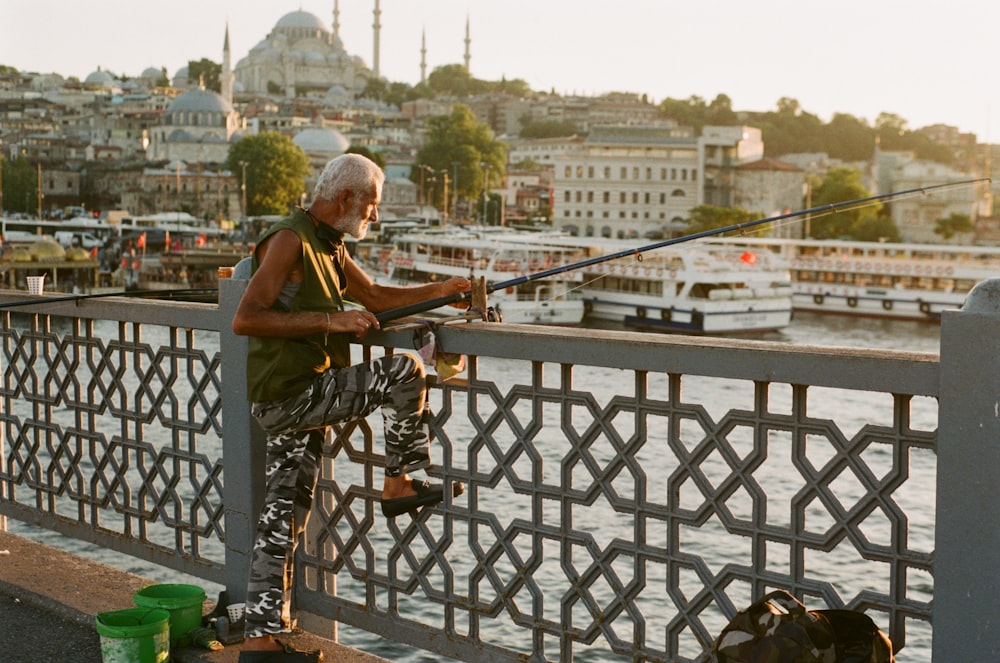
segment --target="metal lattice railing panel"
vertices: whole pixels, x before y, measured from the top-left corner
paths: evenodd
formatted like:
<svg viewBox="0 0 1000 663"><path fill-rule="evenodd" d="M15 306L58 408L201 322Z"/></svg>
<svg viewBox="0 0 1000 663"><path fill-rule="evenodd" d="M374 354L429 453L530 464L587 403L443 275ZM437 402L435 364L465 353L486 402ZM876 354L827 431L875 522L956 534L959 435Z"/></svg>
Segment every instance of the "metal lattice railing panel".
<svg viewBox="0 0 1000 663"><path fill-rule="evenodd" d="M218 567L222 546L221 378L218 342L210 337L203 348L194 331L132 323L71 319L42 315L23 316L6 313L2 334L3 370L0 417L5 433L4 465L0 472L0 490L10 510L37 509L35 519L57 530L165 563L186 571Z"/></svg>
<svg viewBox="0 0 1000 663"><path fill-rule="evenodd" d="M435 402L439 477L468 482L468 492L444 508L385 522L377 512L380 427L375 419L360 436L358 429L340 431L332 447L337 481L322 480L319 490L330 510L321 514L319 557L306 555L305 564L326 581L308 601L334 604L343 621L398 637L400 620L415 630L401 640L430 648L431 632L448 633L460 659L488 649L495 660L589 660L701 661L731 615L769 587L786 587L815 606L867 609L900 647L909 631L928 638L930 596L905 578L931 572L930 541L911 542L906 535L913 504L899 498L928 486L911 477L912 452L925 452L920 472L933 472L934 429L911 429L911 411L933 425L935 401L885 394L882 426L843 413L873 394L764 382L705 379L700 376L507 361L496 381L497 362L471 357L469 381L444 388ZM613 380L613 395L589 387ZM705 400L704 389L722 396Z"/></svg>

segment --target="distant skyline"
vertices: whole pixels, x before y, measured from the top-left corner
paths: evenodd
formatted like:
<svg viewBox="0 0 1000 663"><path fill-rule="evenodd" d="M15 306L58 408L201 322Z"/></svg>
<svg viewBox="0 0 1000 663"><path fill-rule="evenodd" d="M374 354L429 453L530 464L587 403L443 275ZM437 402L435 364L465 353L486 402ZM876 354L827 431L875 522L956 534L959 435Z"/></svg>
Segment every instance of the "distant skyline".
<svg viewBox="0 0 1000 663"><path fill-rule="evenodd" d="M873 123L882 111L902 116L910 130L941 122L978 135L980 142L1000 142L1000 106L994 73L999 58L992 38L1000 21L1000 4L963 0L941 3L924 0L842 0L835 4L804 3L799 0L723 0L713 3L667 0L476 0L381 0L380 74L388 80L416 84L420 79L421 33L426 33L427 73L442 65L463 63L466 20L471 30L471 76L486 80L521 78L537 91L589 95L618 91L646 94L654 103L670 98L730 96L735 110L770 111L781 97L796 99L802 109L828 122L834 113L847 113ZM170 77L190 60L220 61L227 22L234 65L265 37L283 15L300 9L315 14L331 29L334 0L176 0L166 3L137 0L0 0L0 64L23 70L82 78L99 69L135 77L148 67L165 67ZM347 51L373 66L373 0L340 0L340 35Z"/></svg>

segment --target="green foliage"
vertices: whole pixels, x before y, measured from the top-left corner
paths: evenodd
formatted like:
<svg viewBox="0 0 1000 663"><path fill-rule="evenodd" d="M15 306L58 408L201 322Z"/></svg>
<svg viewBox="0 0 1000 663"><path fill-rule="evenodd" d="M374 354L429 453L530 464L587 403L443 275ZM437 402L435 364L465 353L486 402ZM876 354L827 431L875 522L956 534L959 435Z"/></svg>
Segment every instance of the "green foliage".
<svg viewBox="0 0 1000 663"><path fill-rule="evenodd" d="M529 84L522 79L511 79L509 80L504 77L499 82L495 83L494 92L509 95L518 98L526 98L532 95L532 91Z"/></svg>
<svg viewBox="0 0 1000 663"><path fill-rule="evenodd" d="M709 205L701 205L692 209L687 220L687 233L697 233L716 229L736 224L752 221L761 218L761 215L739 208L728 208Z"/></svg>
<svg viewBox="0 0 1000 663"><path fill-rule="evenodd" d="M680 100L669 98L660 103L659 108L662 115L675 120L679 125L693 127L698 133L706 125L717 125L722 126L739 124L739 118L732 108L732 100L726 94L720 94L710 103L706 103L704 99L695 94L686 100Z"/></svg>
<svg viewBox="0 0 1000 663"><path fill-rule="evenodd" d="M863 210L861 219L858 225L852 233L852 238L859 241L876 242L880 241L893 242L900 242L902 237L898 227L890 217L882 214L876 215L871 213L867 210Z"/></svg>
<svg viewBox="0 0 1000 663"><path fill-rule="evenodd" d="M847 114L837 113L823 129L822 137L827 152L832 158L846 160L865 160L870 158L874 150L874 143L873 132L870 126L863 120Z"/></svg>
<svg viewBox="0 0 1000 663"><path fill-rule="evenodd" d="M936 220L934 232L947 240L952 238L955 234L972 232L974 228L970 215L956 213L952 213L947 217Z"/></svg>
<svg viewBox="0 0 1000 663"><path fill-rule="evenodd" d="M520 117L521 129L518 135L522 138L530 138L535 139L574 136L577 132L577 127L576 123L570 120L537 120L528 115Z"/></svg>
<svg viewBox="0 0 1000 663"><path fill-rule="evenodd" d="M382 78L371 77L367 79L365 86L360 95L361 97L378 101L384 101L388 93L388 84L387 80Z"/></svg>
<svg viewBox="0 0 1000 663"><path fill-rule="evenodd" d="M375 152L364 146L350 145L344 153L349 153L358 154L364 156L378 165L384 172L386 163L384 156L381 153Z"/></svg>
<svg viewBox="0 0 1000 663"><path fill-rule="evenodd" d="M2 191L3 195L2 208L8 212L22 212L34 215L37 211L37 168L22 156L13 161L0 158L0 168L2 168Z"/></svg>
<svg viewBox="0 0 1000 663"><path fill-rule="evenodd" d="M188 81L193 84L198 84L203 82L205 89L213 91L217 93L221 92L221 85L220 78L222 69L221 64L216 63L208 59L202 58L201 60L188 62Z"/></svg>
<svg viewBox="0 0 1000 663"><path fill-rule="evenodd" d="M479 94L502 94L520 98L526 98L532 94L530 87L523 79L514 79L508 80L504 78L499 81L487 81L473 78L463 65L455 64L450 64L435 68L427 78L427 86L433 94L463 98Z"/></svg>
<svg viewBox="0 0 1000 663"><path fill-rule="evenodd" d="M841 113L835 114L829 123L824 123L818 116L804 111L797 100L787 97L780 98L776 104L776 110L767 112L748 112L739 117L732 109L731 99L722 93L709 104L701 97L693 96L685 100L668 98L659 104L660 113L684 126L693 127L699 134L705 125L747 125L761 128L766 157L777 157L790 153L825 153L836 159L848 161L869 160L874 153L877 140L882 150L913 151L918 158L951 165L959 162L963 154L956 154L950 146L937 143L924 133L906 130L906 120L897 115L883 112L878 117L873 128L864 119Z"/></svg>
<svg viewBox="0 0 1000 663"><path fill-rule="evenodd" d="M431 98L433 94L425 83L412 87L404 82L391 82L381 78L369 78L360 96L394 106L401 107L404 102L422 98Z"/></svg>
<svg viewBox="0 0 1000 663"><path fill-rule="evenodd" d="M544 168L542 164L536 160L529 157L523 159L517 163L513 164L513 168L520 171L535 172L541 172Z"/></svg>
<svg viewBox="0 0 1000 663"><path fill-rule="evenodd" d="M435 68L427 78L427 84L436 94L466 97L477 93L477 83L463 65L451 64Z"/></svg>
<svg viewBox="0 0 1000 663"><path fill-rule="evenodd" d="M309 162L304 152L288 138L275 132L264 132L259 135L244 137L230 147L227 162L227 169L236 174L242 185L243 169L240 162L246 162L247 215L286 214L297 203L306 191L306 179L310 173Z"/></svg>
<svg viewBox="0 0 1000 663"><path fill-rule="evenodd" d="M861 173L857 169L841 166L829 170L819 187L813 189L812 200L813 207L821 207L868 197L872 194L861 184ZM881 208L881 204L861 209L850 209L840 212L829 212L811 216L810 233L811 237L819 239L829 239L853 237L863 222L867 223Z"/></svg>
<svg viewBox="0 0 1000 663"><path fill-rule="evenodd" d="M824 125L818 116L802 112L797 101L789 98L781 98L778 103L776 111L761 113L750 113L743 123L761 128L766 156L772 157L794 152L828 152L824 138Z"/></svg>
<svg viewBox="0 0 1000 663"><path fill-rule="evenodd" d="M457 172L457 195L462 198L473 199L482 196L488 175L491 188L502 181L507 160L506 143L496 140L489 126L478 121L468 106L457 104L450 114L429 118L427 141L417 155L410 177L411 181L420 184L422 169L429 199L440 201L443 196L444 174L449 174L449 200L456 194L455 176ZM434 175L434 179L428 185L428 172L421 166L428 166Z"/></svg>

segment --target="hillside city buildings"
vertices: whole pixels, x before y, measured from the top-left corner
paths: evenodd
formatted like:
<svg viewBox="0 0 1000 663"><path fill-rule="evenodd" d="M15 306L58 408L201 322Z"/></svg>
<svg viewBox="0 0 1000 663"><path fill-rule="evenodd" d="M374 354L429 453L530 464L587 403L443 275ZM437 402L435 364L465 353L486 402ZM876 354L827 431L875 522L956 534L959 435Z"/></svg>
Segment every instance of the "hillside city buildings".
<svg viewBox="0 0 1000 663"><path fill-rule="evenodd" d="M551 217L553 226L584 236L658 237L681 233L690 210L699 205L734 206L767 216L809 206L808 175L820 175L839 164L823 155L805 154L766 158L760 129L750 126L705 126L700 132L660 118L655 106L638 94L616 93L592 98L540 94L527 99L495 95L417 100L394 107L359 96L371 79L379 77L379 2L375 0L372 65L345 50L339 35L339 6L333 1L332 30L319 17L302 10L287 13L247 54L231 54L228 27L219 29L222 45L221 93L207 90L184 68L172 74L152 66L124 81L100 69L79 82L53 73L12 72L0 76L0 150L7 164L22 157L39 169L38 199L43 215L55 215L66 206L83 206L92 211L125 210L136 215L183 210L214 224L244 216L239 174L224 169L229 147L244 136L274 130L291 138L307 154L313 171L354 144L382 154L388 164L382 218L418 216L474 218L475 201L457 200L445 211L429 208L420 184L408 178L425 139L428 118L449 114L454 104L465 104L510 147L505 181L488 192L500 196L505 221L515 223L541 216ZM989 192L966 188L929 201L917 198L893 204L893 213L906 241L942 241L933 231L935 221L953 212L990 219ZM855 164L869 189L877 194L973 177L904 153L876 151L869 162ZM579 131L573 137L529 140L517 136L525 118L571 121ZM936 140L958 139L955 128L935 127ZM465 66L469 66L471 41L466 23ZM420 50L421 79L426 79L426 48ZM775 232L791 234L802 229L784 228Z"/></svg>

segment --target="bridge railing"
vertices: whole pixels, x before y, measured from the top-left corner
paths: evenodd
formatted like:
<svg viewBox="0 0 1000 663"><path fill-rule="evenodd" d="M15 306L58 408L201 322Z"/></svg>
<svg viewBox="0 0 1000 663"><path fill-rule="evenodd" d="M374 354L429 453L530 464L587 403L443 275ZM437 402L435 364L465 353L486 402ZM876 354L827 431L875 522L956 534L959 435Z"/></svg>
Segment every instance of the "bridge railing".
<svg viewBox="0 0 1000 663"><path fill-rule="evenodd" d="M467 482L467 493L437 509L385 521L378 508L383 460L379 416L338 427L329 437L308 538L299 555L298 605L304 612L461 660L602 660L701 661L727 619L769 588L786 588L811 606L865 609L912 660L975 660L998 652L996 574L1000 546L989 516L997 512L999 483L1000 311L997 283L985 282L962 310L943 314L939 354L792 346L776 343L490 324L440 325L435 331L444 351L467 356L466 372L434 388L434 477ZM249 417L245 390L245 340L228 329L243 282L223 281L218 305L100 299L0 308L3 380L0 384L0 513L225 585L231 597L242 596L261 488L263 439ZM355 351L358 360L383 352L413 351L416 333L410 329L380 334ZM27 297L0 291L0 304Z"/></svg>

